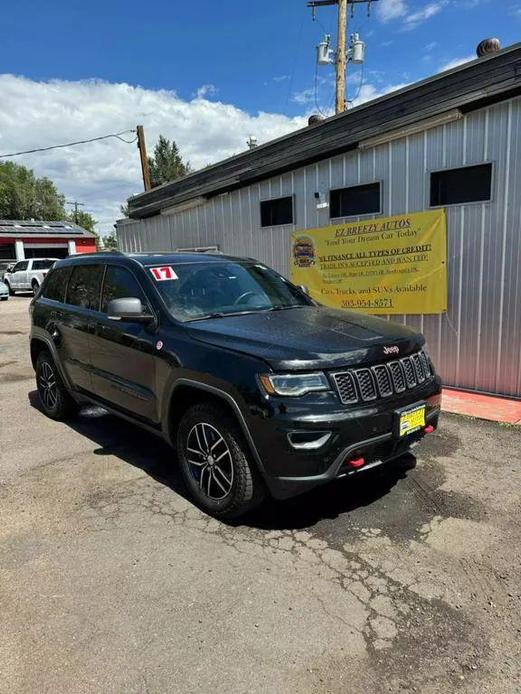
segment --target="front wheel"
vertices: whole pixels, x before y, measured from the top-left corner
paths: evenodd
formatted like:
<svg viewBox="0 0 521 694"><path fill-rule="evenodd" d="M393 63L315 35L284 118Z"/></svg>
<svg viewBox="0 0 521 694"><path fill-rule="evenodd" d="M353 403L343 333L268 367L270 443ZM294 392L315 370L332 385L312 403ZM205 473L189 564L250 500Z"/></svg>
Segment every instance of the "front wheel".
<svg viewBox="0 0 521 694"><path fill-rule="evenodd" d="M64 420L71 416L76 410L76 404L66 388L60 376L57 368L49 352L43 349L38 356L36 367L36 379L39 398L41 406L45 414L51 418L57 420Z"/></svg>
<svg viewBox="0 0 521 694"><path fill-rule="evenodd" d="M199 506L208 513L216 517L230 519L242 515L259 504L264 496L264 486L256 468L250 460L249 452L238 427L233 418L223 413L211 404L203 403L192 407L185 414L180 423L177 435L177 451L182 473L188 488Z"/></svg>
<svg viewBox="0 0 521 694"><path fill-rule="evenodd" d="M9 293L10 296L14 296L15 293L11 286L9 282L5 281L6 286L7 285Z"/></svg>

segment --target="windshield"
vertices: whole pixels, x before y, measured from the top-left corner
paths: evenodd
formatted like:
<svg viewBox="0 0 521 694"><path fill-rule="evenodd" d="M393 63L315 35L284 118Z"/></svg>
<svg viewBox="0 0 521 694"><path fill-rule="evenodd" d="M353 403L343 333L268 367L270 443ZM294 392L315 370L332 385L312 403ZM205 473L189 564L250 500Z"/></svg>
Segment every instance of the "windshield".
<svg viewBox="0 0 521 694"><path fill-rule="evenodd" d="M173 264L176 278L154 283L175 318L181 321L187 321L227 315L283 309L311 305L311 300L298 289L274 271L259 263L230 261L216 262L205 262Z"/></svg>

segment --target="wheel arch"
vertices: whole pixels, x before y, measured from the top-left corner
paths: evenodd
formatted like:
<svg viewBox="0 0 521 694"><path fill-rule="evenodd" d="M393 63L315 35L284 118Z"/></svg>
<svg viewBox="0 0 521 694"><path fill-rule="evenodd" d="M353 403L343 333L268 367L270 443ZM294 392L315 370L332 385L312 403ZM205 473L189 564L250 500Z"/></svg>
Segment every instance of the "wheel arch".
<svg viewBox="0 0 521 694"><path fill-rule="evenodd" d="M265 478L265 470L247 424L236 400L227 392L213 386L188 379L179 379L172 390L169 399L167 417L167 436L170 444L174 446L177 427L183 415L191 406L203 402L213 403L221 409L223 408L234 420L238 425L244 437L247 446L257 467Z"/></svg>

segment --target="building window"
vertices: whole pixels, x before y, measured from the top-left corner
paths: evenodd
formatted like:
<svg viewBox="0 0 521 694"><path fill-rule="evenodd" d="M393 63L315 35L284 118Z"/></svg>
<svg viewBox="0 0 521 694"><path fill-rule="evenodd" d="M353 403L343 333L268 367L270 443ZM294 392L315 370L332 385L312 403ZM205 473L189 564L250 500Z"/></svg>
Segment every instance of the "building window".
<svg viewBox="0 0 521 694"><path fill-rule="evenodd" d="M268 227L289 224L293 223L293 196L288 196L269 200L261 201L261 227Z"/></svg>
<svg viewBox="0 0 521 694"><path fill-rule="evenodd" d="M373 183L332 190L330 192L330 217L334 218L365 215L368 214L381 214L381 187L380 182Z"/></svg>
<svg viewBox="0 0 521 694"><path fill-rule="evenodd" d="M492 185L492 163L484 164L434 172L431 173L430 194L430 203L431 207L446 205L463 204L467 203L489 201L491 197Z"/></svg>

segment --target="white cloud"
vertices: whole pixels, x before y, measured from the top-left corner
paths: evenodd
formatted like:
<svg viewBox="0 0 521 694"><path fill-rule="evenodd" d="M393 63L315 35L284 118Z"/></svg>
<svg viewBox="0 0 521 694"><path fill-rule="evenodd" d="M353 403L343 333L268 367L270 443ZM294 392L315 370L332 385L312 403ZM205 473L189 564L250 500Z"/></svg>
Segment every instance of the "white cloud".
<svg viewBox="0 0 521 694"><path fill-rule="evenodd" d="M412 29L418 25L426 21L440 12L448 4L448 0L435 0L434 2L430 2L424 7L422 9L407 15L405 19L405 28Z"/></svg>
<svg viewBox="0 0 521 694"><path fill-rule="evenodd" d="M377 15L380 21L385 23L399 19L403 22L402 29L410 30L439 13L445 7L449 4L449 0L433 0L417 11L411 11L408 3L404 0L381 0L377 7Z"/></svg>
<svg viewBox="0 0 521 694"><path fill-rule="evenodd" d="M385 23L402 17L407 14L408 10L405 0L380 0L377 7L377 15L380 20Z"/></svg>
<svg viewBox="0 0 521 694"><path fill-rule="evenodd" d="M274 76L272 79L273 81L277 83L285 81L290 79L290 75L284 74L286 75Z"/></svg>
<svg viewBox="0 0 521 694"><path fill-rule="evenodd" d="M146 89L122 83L117 84L94 80L73 82L57 80L39 82L11 75L0 75L0 92L3 98L0 113L0 152L6 153L86 139L135 127L139 123L144 124L148 149L151 150L160 133L177 142L183 157L199 168L245 150L247 136L252 133L262 143L307 125L305 116L292 118L279 114L262 112L252 115L232 105L206 99L200 89L193 100L183 100L174 91ZM140 167L136 145L110 139L99 142L14 158L13 161L29 166L40 176L49 176L68 199L85 203L85 210L91 212L100 223L98 228L105 233L120 215L119 206L129 196L142 190Z"/></svg>
<svg viewBox="0 0 521 694"><path fill-rule="evenodd" d="M476 55L474 54L468 56L460 58L456 58L451 60L444 64L439 68L438 72L441 72L455 68L468 62L476 59Z"/></svg>
<svg viewBox="0 0 521 694"><path fill-rule="evenodd" d="M439 45L437 41L432 41L424 46L424 50L427 52L431 52Z"/></svg>
<svg viewBox="0 0 521 694"><path fill-rule="evenodd" d="M303 105L313 103L315 99L315 88L307 88L300 91L293 93L291 100L295 103Z"/></svg>
<svg viewBox="0 0 521 694"><path fill-rule="evenodd" d="M193 96L199 99L205 99L206 97L213 96L217 95L219 90L215 85L210 83L208 84L204 84L199 87Z"/></svg>

